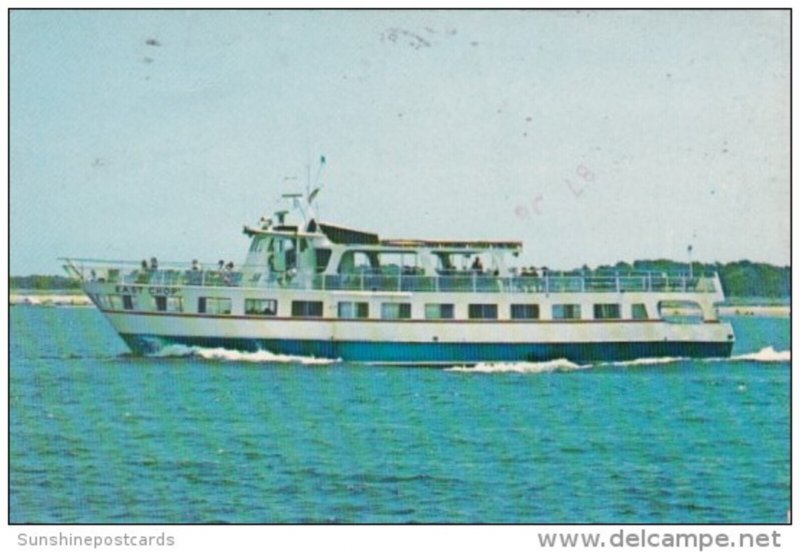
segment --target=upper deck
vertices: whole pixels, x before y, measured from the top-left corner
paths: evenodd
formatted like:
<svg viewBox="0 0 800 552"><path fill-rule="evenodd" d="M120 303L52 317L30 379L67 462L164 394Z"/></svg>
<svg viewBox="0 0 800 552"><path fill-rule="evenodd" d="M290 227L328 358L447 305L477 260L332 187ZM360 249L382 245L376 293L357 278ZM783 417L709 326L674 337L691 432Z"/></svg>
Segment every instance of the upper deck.
<svg viewBox="0 0 800 552"><path fill-rule="evenodd" d="M193 267L184 263L160 263L157 269L144 270L135 262L101 260L97 259L64 259L67 271L80 280L130 285L215 288L222 287L256 289L309 290L343 290L371 292L412 292L433 293L440 292L477 293L623 293L627 292L650 293L722 293L717 274L669 274L658 272L545 272L538 276L525 275L497 276L491 273L471 270L441 271L435 275L422 275L405 267L382 267L378 269L363 269L353 273L343 274L276 273L263 270L263 266L244 266L234 270L211 270Z"/></svg>

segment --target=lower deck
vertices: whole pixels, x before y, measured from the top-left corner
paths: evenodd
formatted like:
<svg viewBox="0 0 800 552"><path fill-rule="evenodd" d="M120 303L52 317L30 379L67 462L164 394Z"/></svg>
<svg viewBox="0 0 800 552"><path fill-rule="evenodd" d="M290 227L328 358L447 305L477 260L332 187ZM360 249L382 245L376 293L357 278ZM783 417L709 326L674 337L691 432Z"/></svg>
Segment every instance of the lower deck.
<svg viewBox="0 0 800 552"><path fill-rule="evenodd" d="M648 357L712 357L729 356L734 338L730 325L717 319L713 294L693 292L504 293L328 291L230 287L156 286L87 282L86 292L135 353L151 353L169 345L220 347L246 351L266 350L279 354L302 355L359 362L379 362L417 364L467 364L480 362L539 361L564 358L576 362L625 360Z"/></svg>

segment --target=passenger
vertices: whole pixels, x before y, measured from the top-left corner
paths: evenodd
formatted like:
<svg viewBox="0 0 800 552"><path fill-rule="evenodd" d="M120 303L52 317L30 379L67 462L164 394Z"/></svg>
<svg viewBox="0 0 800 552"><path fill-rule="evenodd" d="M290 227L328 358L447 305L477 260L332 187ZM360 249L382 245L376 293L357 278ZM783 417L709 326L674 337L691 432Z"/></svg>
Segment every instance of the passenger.
<svg viewBox="0 0 800 552"><path fill-rule="evenodd" d="M202 270L202 268L197 259L194 259L192 262L192 268L191 266L192 271L198 271Z"/></svg>
<svg viewBox="0 0 800 552"><path fill-rule="evenodd" d="M152 271L156 271L158 268L158 262L156 258L157 257L152 257L150 261L150 268Z"/></svg>
<svg viewBox="0 0 800 552"><path fill-rule="evenodd" d="M479 257L476 257L471 267L473 271L482 272L483 268L482 263Z"/></svg>
<svg viewBox="0 0 800 552"><path fill-rule="evenodd" d="M141 270L136 276L136 283L146 283L149 279L150 269L148 265L147 260L143 260L141 263Z"/></svg>
<svg viewBox="0 0 800 552"><path fill-rule="evenodd" d="M218 271L223 271L225 265L224 260L220 260L218 263Z"/></svg>

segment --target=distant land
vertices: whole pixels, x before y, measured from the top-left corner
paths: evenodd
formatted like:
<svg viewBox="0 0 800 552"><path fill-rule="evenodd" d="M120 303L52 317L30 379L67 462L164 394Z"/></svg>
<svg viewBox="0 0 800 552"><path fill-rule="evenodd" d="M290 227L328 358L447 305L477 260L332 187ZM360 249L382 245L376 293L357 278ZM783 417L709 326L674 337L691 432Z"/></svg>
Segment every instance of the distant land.
<svg viewBox="0 0 800 552"><path fill-rule="evenodd" d="M791 270L789 266L780 266L743 260L729 263L692 263L692 270L695 275L710 272L718 272L726 298L739 302L747 303L748 298L758 298L760 303L765 299L781 303L788 302L791 295ZM35 292L80 290L80 285L77 281L64 276L54 275L9 276L9 286L12 291L31 291ZM593 271L625 274L631 272L647 272L688 273L689 264L663 259L658 260L639 260L629 263L620 261L614 265L604 265L597 267ZM589 269L589 266L569 271L574 272Z"/></svg>

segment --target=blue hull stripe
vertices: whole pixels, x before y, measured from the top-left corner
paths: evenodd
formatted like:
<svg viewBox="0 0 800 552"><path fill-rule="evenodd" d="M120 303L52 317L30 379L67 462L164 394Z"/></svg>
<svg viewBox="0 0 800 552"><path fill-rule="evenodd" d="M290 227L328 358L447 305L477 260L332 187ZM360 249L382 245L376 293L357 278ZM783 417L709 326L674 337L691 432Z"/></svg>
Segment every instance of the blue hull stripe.
<svg viewBox="0 0 800 552"><path fill-rule="evenodd" d="M247 352L268 351L278 354L335 359L356 362L426 364L473 364L477 362L505 362L524 361L537 362L565 358L573 362L582 363L597 361L617 361L651 357L727 357L731 355L733 342L699 342L689 341L569 343L527 343L482 343L478 344L440 343L340 341L277 339L216 338L184 336L152 336L120 334L134 353L143 354L156 352L164 346L175 344L208 348L222 348Z"/></svg>

